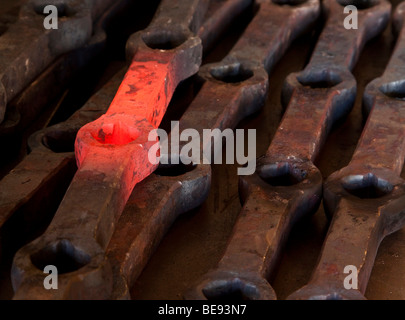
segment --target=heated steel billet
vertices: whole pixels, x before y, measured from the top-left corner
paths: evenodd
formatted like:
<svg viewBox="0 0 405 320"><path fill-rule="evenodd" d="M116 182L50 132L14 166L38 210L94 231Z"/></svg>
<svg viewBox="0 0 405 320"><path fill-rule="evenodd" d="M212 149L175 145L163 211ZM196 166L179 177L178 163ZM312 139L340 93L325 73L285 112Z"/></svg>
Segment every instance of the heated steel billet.
<svg viewBox="0 0 405 320"><path fill-rule="evenodd" d="M66 0L59 1L39 0L31 0L21 7L19 19L13 24L9 26L7 30L0 38L0 124L3 120L7 104L52 62L57 56L85 45L92 35L93 25L115 1L111 0L94 0L88 1ZM58 9L59 16L58 29L47 30L44 26L44 8L48 5L55 5Z"/></svg>
<svg viewBox="0 0 405 320"><path fill-rule="evenodd" d="M392 56L382 76L371 82L366 88L364 99L365 106L371 111L356 149L348 166L332 174L327 180L324 187L324 200L326 212L332 219L317 266L308 284L291 295L290 299L365 299L364 295L380 242L385 236L398 230L404 226L405 208L405 183L400 177L405 155L405 104L403 100L405 79L405 28L403 24L405 16L405 2L396 9L394 20L401 30ZM345 287L345 280L352 273L358 280L357 288ZM355 287L356 283L354 278L347 282ZM357 271L352 269L344 270L347 266L356 267Z"/></svg>
<svg viewBox="0 0 405 320"><path fill-rule="evenodd" d="M124 207L135 185L153 172L158 165L148 159L149 148L157 142L148 140L149 132L160 124L175 89L180 82L197 72L202 58L201 40L189 29L190 25L201 12L206 1L195 0L180 4L177 0L168 0L161 3L153 20L147 29L136 34L132 41L138 43L131 64L117 93L105 115L81 128L76 137L75 151L78 170L50 226L42 236L24 247L16 254L13 265L13 286L16 292L15 299L35 297L42 299L106 298L111 287L111 271L105 257L105 250ZM66 273L59 276L59 289L52 292L44 290L41 278L44 271L39 269L31 262L37 258L47 257L60 269L68 260L71 266ZM93 291L95 284L102 286Z"/></svg>
<svg viewBox="0 0 405 320"><path fill-rule="evenodd" d="M318 0L312 0L297 6L281 6L270 1L261 1L259 10L240 39L228 55L220 62L202 67L199 74L205 81L198 94L180 120L178 130L192 128L202 136L204 129L217 129L222 130L235 127L245 117L255 112L262 106L267 95L268 81L268 73L283 54L293 40L317 20L320 10L320 6ZM189 194L174 199L174 192L186 191L197 183L197 177L204 182L200 188L206 188L208 172L199 167L199 171L195 170L174 178L161 178L152 185L147 185L150 195L142 195L147 182L136 187L132 197L133 205L126 208L116 228L109 246L109 256L112 260L115 279L114 298L122 298L126 296L128 288L132 286L163 236L174 220L185 210L183 202L189 201L193 206L207 195L201 192L195 199ZM179 158L180 145L170 144L170 157ZM162 199L146 206L145 196L153 200L152 195L157 199ZM214 149L206 150L206 155L214 153ZM178 210L178 200L182 205L183 210ZM200 150L207 148L201 141ZM186 185L180 188L179 181ZM198 161L204 160L202 155L201 159L191 159ZM156 188L160 192L152 192ZM181 142L182 146L188 142ZM170 201L171 205L166 204Z"/></svg>
<svg viewBox="0 0 405 320"><path fill-rule="evenodd" d="M247 299L275 299L276 295L269 283L292 225L300 218L315 211L320 202L322 190L322 176L313 163L320 150L333 123L347 113L352 107L356 93L356 83L350 71L353 67L365 42L382 31L388 22L390 11L390 4L384 0L372 7L358 12L359 30L345 30L343 24L344 16L342 6L334 0L326 1L328 12L326 24L309 63L302 72L289 75L284 86L284 100L289 102L285 115L265 155L259 158L255 175L240 178L240 193L244 206L236 223L233 234L223 257L216 268L205 276L202 282L188 294L188 298L207 299L216 299L236 297Z"/></svg>

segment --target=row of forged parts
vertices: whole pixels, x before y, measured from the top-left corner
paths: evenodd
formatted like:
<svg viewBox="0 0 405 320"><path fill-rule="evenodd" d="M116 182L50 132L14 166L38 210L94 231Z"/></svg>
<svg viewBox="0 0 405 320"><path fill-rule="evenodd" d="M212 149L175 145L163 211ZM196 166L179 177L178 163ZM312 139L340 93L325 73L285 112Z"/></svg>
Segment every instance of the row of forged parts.
<svg viewBox="0 0 405 320"><path fill-rule="evenodd" d="M73 154L62 150L74 142L77 132L76 151L79 169L52 222L45 234L19 251L13 263L12 278L16 299L28 298L43 299L70 299L128 298L127 283L131 277L124 278L119 267L112 268L106 253L110 251L108 244L116 226L122 225L120 216L135 184L147 176L155 169L145 158L148 146L145 135L150 129L158 126L177 83L198 71L202 53L201 41L208 49L216 38L212 35L214 30L219 34L245 9L251 5L252 1L242 0L227 0L218 2L214 13L201 25L207 1L189 1L186 5L175 0L163 0L147 30L132 35L127 44L128 56L132 63L114 98L115 93L123 74L118 74L81 109L65 122L41 131L31 136L29 142L32 152L7 176L1 181L0 204L0 230L17 216L23 216L22 220L34 221L41 216L41 207L48 205L55 188L61 190L57 180L75 171ZM130 201L126 215L132 217L131 202L145 205L140 195L150 197L148 188L154 190L153 185L167 191L169 185L171 193L156 205L163 216L168 202L170 210L177 213L190 210L204 201L210 181L210 167L198 167L189 174L176 178L153 175L143 182L146 186L140 186L132 193L136 198ZM144 216L137 216L141 233L133 243L142 247L137 250L134 263L128 272L139 273L162 234L147 233L149 226L159 231L161 219L146 212ZM55 264L60 270L59 289L56 294L43 289L41 275L44 265ZM146 199L147 204L162 198L155 193L154 201ZM106 113L94 123L89 123ZM201 197L193 201L197 193ZM195 36L196 29L201 38Z"/></svg>
<svg viewBox="0 0 405 320"><path fill-rule="evenodd" d="M322 197L322 176L314 163L333 124L347 114L353 106L356 94L356 82L351 72L366 41L382 32L389 20L391 7L387 0L373 3L358 11L358 29L346 30L342 23L344 16L341 4L334 0L323 1L326 8L326 22L309 63L302 72L288 75L283 90L283 102L288 105L280 125L265 155L257 160L256 174L240 178L239 188L243 206L224 254L215 269L206 274L200 282L185 295L190 299L219 299L235 297L245 299L276 299L276 294L269 283L291 228L298 219L316 211ZM368 202L364 200L351 200L353 196L343 196L368 184L387 191L390 186L398 185L397 189L392 189L392 198L398 198L401 182L396 176L402 166L402 126L398 102L375 90L369 92L366 99L369 103L384 107L370 124L370 136L363 136L364 144L358 154L356 165L333 176L326 186L326 200L331 211L337 208L338 214L330 232L313 286L297 296L305 298L328 297L330 285L336 290L344 285L342 277L345 263L357 265L364 275L370 271L370 262L380 235L400 226L399 216L380 217L381 202ZM386 77L372 88L378 88L385 82L387 90L394 90L400 77L394 66L403 66L397 61L403 52L399 52ZM403 211L398 201L393 201L389 197L395 213ZM391 167L397 174L381 167ZM376 217L372 218L370 208L374 210ZM374 145L374 139L378 139L378 147ZM342 182L348 191L343 191ZM393 161L392 154L398 155ZM348 290L347 297L353 294Z"/></svg>

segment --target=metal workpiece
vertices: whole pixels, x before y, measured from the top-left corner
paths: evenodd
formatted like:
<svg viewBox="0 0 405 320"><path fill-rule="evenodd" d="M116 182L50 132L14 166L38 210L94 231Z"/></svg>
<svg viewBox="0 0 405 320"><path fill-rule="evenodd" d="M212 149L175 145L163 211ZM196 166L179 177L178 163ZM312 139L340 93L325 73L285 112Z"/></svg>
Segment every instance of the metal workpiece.
<svg viewBox="0 0 405 320"><path fill-rule="evenodd" d="M202 281L185 295L189 299L216 299L231 298L254 299L276 299L276 294L269 283L272 278L284 245L294 223L302 217L311 214L318 208L322 195L322 175L313 163L319 153L328 134L334 123L348 113L353 105L356 94L356 83L351 71L365 42L382 31L388 22L390 11L390 3L383 1L358 12L359 30L346 30L343 25L344 16L342 5L333 0L326 1L327 15L324 29L320 36L310 61L303 71L289 75L283 88L283 100L288 106L276 133L265 155L258 159L255 175L240 178L240 194L243 206L224 254L217 267L205 275Z"/></svg>
<svg viewBox="0 0 405 320"><path fill-rule="evenodd" d="M48 66L60 55L83 46L89 41L93 33L93 26L108 8L114 4L114 0L103 0L81 1L73 0L53 1L31 0L21 7L19 18L16 22L8 26L7 30L0 36L0 124L3 120L8 103L29 84ZM58 10L58 29L46 29L43 24L46 16L43 11L46 5L55 5Z"/></svg>
<svg viewBox="0 0 405 320"><path fill-rule="evenodd" d="M405 71L404 67L405 47L405 30L403 23L405 16L405 3L398 5L394 18L395 24L401 28L393 54L382 76L371 82L366 88L364 96L364 106L370 113L356 149L349 164L344 168L332 174L324 184L324 202L326 211L330 218L331 222L318 263L308 284L291 295L290 299L363 299L379 245L385 236L398 230L404 226L405 200L405 182L400 176L403 167L405 154L405 136L404 91ZM344 280L352 275L349 282Z"/></svg>

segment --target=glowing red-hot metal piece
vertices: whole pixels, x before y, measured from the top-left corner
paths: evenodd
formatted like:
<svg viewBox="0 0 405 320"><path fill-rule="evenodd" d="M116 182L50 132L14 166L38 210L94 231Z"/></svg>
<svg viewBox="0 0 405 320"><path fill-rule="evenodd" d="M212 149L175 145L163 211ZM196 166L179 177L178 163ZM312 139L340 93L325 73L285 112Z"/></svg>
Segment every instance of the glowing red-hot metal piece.
<svg viewBox="0 0 405 320"><path fill-rule="evenodd" d="M124 170L122 181L123 194L126 202L135 184L142 180L156 169L158 162L148 158L148 152L150 148L156 141L148 141L149 132L158 127L166 111L168 105L179 82L197 72L201 62L202 48L200 39L190 33L187 40L173 50L159 50L158 54L146 45L142 36L138 34L139 48L129 69L111 105L105 115L83 127L78 133L75 148L78 167L92 170L97 168L109 172L119 168L121 159L126 158L131 158Z"/></svg>
<svg viewBox="0 0 405 320"><path fill-rule="evenodd" d="M171 61L164 63L160 61L148 61L144 62L134 60L129 69L107 113L97 120L86 125L78 133L76 143L76 158L79 169L98 169L105 172L111 172L118 169L123 158L132 158L127 164L123 174L122 183L124 198L127 199L135 184L143 179L156 169L157 161L153 164L148 158L148 150L154 142L148 142L149 132L158 127L164 115L178 81L175 77Z"/></svg>

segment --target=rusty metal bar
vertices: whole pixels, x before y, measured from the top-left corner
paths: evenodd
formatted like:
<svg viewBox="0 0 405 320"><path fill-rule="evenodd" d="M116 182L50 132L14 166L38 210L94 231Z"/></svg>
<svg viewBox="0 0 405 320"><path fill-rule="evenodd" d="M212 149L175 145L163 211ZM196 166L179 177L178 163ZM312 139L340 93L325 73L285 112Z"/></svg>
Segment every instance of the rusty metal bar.
<svg viewBox="0 0 405 320"><path fill-rule="evenodd" d="M353 67L365 42L382 31L389 20L390 5L386 0L358 12L359 30L346 30L343 25L344 16L342 5L334 0L324 2L328 10L327 22L314 51L310 62L302 72L292 74L287 78L283 92L283 100L289 102L286 112L266 154L258 160L256 172L253 176L240 178L240 192L244 205L236 224L228 246L216 269L207 274L199 284L186 295L190 298L205 299L218 299L235 297L246 299L276 299L276 294L268 282L273 274L283 247L292 226L302 216L312 213L319 205L322 189L322 176L313 163L321 148L333 124L351 110L356 94L356 83L350 71Z"/></svg>
<svg viewBox="0 0 405 320"><path fill-rule="evenodd" d="M405 155L405 115L404 110L405 58L405 30L403 23L405 16L405 3L401 3L395 13L394 22L400 31L394 52L382 76L371 82L366 88L364 96L364 103L370 114L357 147L348 166L334 173L327 179L324 189L324 199L326 212L332 219L317 266L308 284L291 295L289 299L363 299L379 245L385 236L398 230L404 226L405 190L405 183L400 177ZM345 278L349 275L346 266L358 268L354 273L358 282L353 284L353 288L345 288Z"/></svg>

